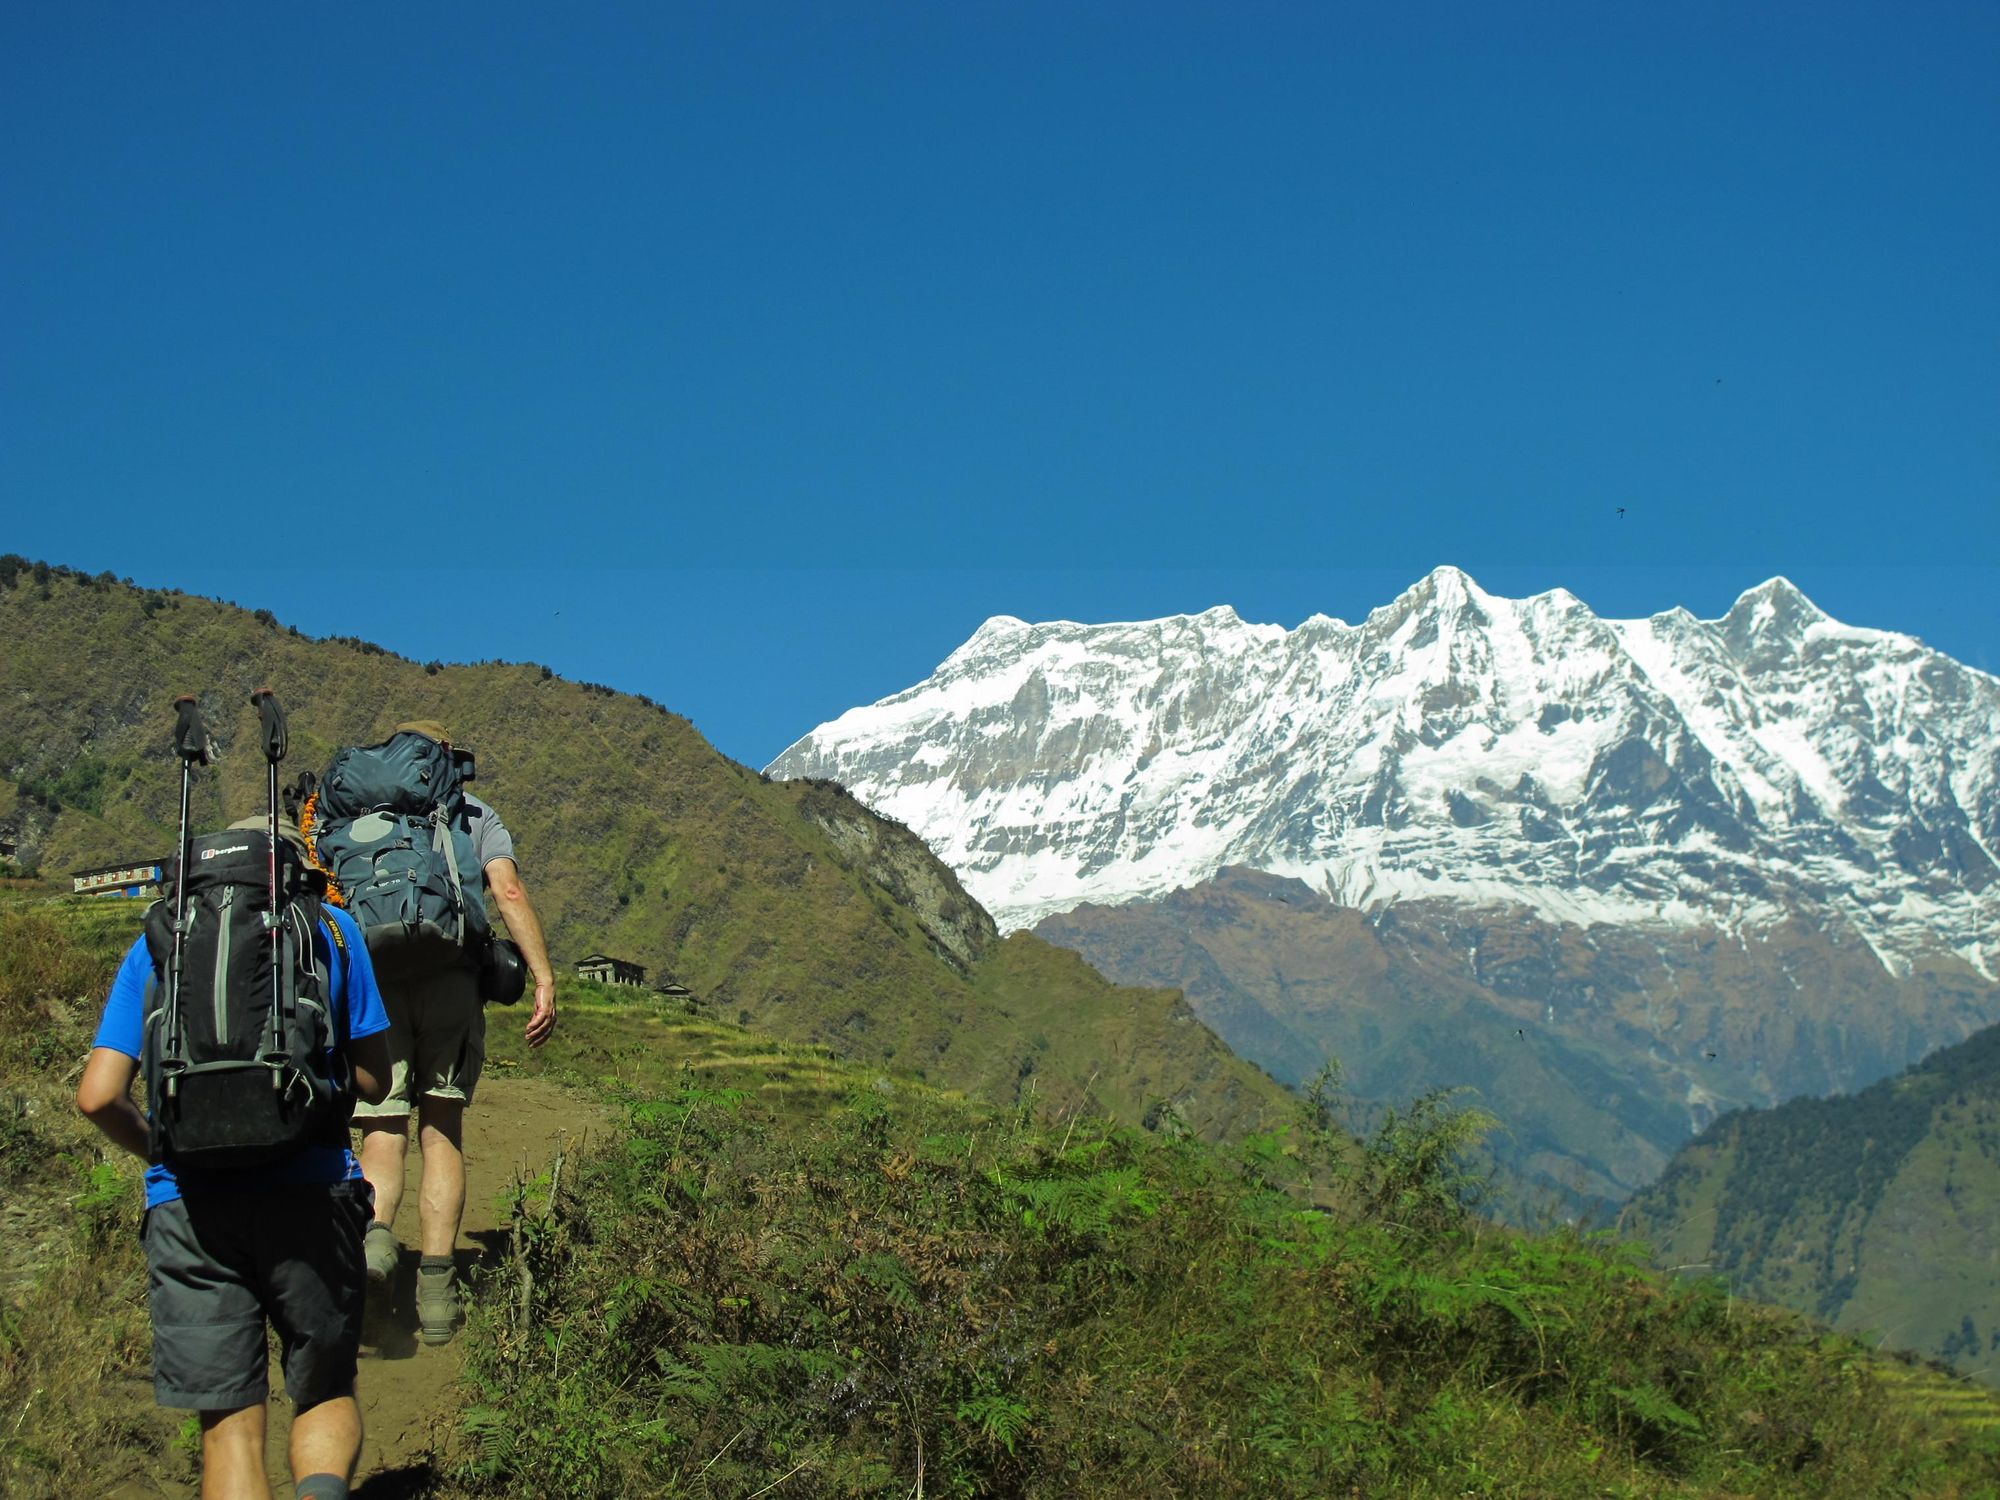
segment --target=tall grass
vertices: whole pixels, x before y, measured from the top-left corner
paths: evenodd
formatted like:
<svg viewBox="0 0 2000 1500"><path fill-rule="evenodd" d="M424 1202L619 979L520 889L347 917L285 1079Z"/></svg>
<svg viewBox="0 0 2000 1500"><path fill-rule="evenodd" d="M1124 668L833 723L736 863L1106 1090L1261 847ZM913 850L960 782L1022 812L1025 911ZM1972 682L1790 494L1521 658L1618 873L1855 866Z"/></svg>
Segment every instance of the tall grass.
<svg viewBox="0 0 2000 1500"><path fill-rule="evenodd" d="M48 903L43 893L30 893L35 904L0 911L0 1185L7 1202L0 1238L0 1493L25 1499L107 1493L125 1476L185 1477L186 1461L169 1452L177 1421L151 1404L144 1262L138 1244L138 1163L109 1151L73 1108L72 1093L110 975L138 920L137 906Z"/></svg>

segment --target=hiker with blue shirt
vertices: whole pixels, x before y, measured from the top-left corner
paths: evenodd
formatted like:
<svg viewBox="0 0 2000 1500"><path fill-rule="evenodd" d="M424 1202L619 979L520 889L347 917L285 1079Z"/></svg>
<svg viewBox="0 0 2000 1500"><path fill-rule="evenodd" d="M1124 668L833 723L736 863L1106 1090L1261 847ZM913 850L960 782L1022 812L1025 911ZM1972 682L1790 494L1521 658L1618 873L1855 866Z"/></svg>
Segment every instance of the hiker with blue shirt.
<svg viewBox="0 0 2000 1500"><path fill-rule="evenodd" d="M285 1390L295 1407L289 1457L298 1500L347 1497L363 1434L355 1386L365 1292L364 1235L372 1216L372 1192L347 1141L353 1100L382 1100L389 1083L388 1021L362 934L346 914L313 898L301 877L305 848L296 828L273 815L232 824L230 833L182 847L176 899L226 884L219 932L193 961L201 913L152 919L119 968L77 1094L78 1107L114 1144L148 1159L143 1239L148 1263L156 1396L162 1406L195 1409L201 1418L203 1500L266 1498L267 1321L279 1334ZM218 1032L240 994L255 1027L270 1026L269 1044L233 1061L200 1028L213 1022ZM325 1039L324 1057L284 1052L273 1012ZM244 1119L274 1113L296 1117L277 1144ZM144 1061L149 1107L142 1113L130 1093ZM182 999L196 1015L176 1030L175 1014ZM257 904L266 861L273 899ZM174 1005L163 1004L170 947ZM260 1069L254 1087L236 1080ZM270 1009L256 1011L259 985Z"/></svg>

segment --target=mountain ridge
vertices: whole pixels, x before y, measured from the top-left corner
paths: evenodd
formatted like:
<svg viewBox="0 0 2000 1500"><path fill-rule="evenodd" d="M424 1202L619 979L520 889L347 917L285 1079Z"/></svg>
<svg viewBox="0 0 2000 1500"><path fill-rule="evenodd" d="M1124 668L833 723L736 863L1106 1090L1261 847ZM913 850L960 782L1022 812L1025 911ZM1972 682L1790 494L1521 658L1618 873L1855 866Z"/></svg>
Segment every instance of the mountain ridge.
<svg viewBox="0 0 2000 1500"><path fill-rule="evenodd" d="M1447 565L1353 624L1317 615L1294 629L1247 623L1227 607L1133 624L989 622L923 683L822 725L772 764L771 773L829 776L925 838L1004 927L1024 925L1078 951L1120 982L1174 986L1239 1052L1295 1085L1337 1056L1358 1096L1385 1104L1430 1087L1480 1086L1507 1129L1496 1148L1516 1175L1589 1211L1623 1201L1719 1112L1864 1086L2000 1018L2000 861L2000 683L1899 634L1836 622L1782 576L1757 584L1712 621L1675 608L1641 620L1601 620L1566 589L1506 601ZM1283 907L1241 872L1297 883L1311 902Z"/></svg>
<svg viewBox="0 0 2000 1500"><path fill-rule="evenodd" d="M1237 863L1303 879L1339 904L1368 908L1416 896L1530 904L1554 920L1742 927L1806 910L1861 933L1894 968L1942 943L1991 978L2000 959L1986 939L2000 908L2000 783L1987 748L2000 733L2000 682L1898 633L1837 623L1781 575L1747 590L1715 621L1675 608L1641 620L1603 620L1561 588L1515 602L1486 593L1461 569L1441 566L1355 625L1316 615L1294 628L1246 623L1230 608L1096 627L994 616L922 683L818 726L771 762L770 774L831 777L926 838L1005 927L1024 926L1075 905L1160 897Z"/></svg>

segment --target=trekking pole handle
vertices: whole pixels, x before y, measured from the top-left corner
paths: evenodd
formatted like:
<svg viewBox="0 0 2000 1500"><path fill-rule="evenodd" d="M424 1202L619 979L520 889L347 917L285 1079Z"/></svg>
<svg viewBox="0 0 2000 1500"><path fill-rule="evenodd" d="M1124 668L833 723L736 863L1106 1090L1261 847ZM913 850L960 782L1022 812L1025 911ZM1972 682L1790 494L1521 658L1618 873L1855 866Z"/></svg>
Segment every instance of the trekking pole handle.
<svg viewBox="0 0 2000 1500"><path fill-rule="evenodd" d="M177 719L174 734L174 750L184 763L210 765L218 758L215 744L201 716L197 697L185 695L175 700Z"/></svg>
<svg viewBox="0 0 2000 1500"><path fill-rule="evenodd" d="M250 702L259 710L265 757L274 766L285 758L288 747L288 719L274 691L265 686L252 693Z"/></svg>

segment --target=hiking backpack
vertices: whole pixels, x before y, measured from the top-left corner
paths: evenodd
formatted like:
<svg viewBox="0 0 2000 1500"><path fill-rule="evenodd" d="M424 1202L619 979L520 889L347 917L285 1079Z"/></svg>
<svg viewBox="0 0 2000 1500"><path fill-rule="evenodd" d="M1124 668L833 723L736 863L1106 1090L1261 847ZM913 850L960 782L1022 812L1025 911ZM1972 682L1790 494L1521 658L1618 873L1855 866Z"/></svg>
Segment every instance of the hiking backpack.
<svg viewBox="0 0 2000 1500"><path fill-rule="evenodd" d="M319 880L282 838L274 866L269 835L261 831L229 831L185 842L168 875L182 914L176 954L175 901L160 899L146 914L143 934L155 971L148 987L141 1063L149 1093L149 1156L196 1168L238 1168L274 1162L310 1145L345 1145L352 1090L346 1064L328 1053L334 1042L328 967L314 942L321 915ZM271 900L273 868L279 900L274 913Z"/></svg>
<svg viewBox="0 0 2000 1500"><path fill-rule="evenodd" d="M336 754L312 798L306 834L315 859L331 878L341 901L363 931L372 957L395 977L414 977L452 967L474 967L484 954L490 934L484 901L484 881L471 834L463 784L471 775L471 759L422 734L402 730L381 745L345 748Z"/></svg>

